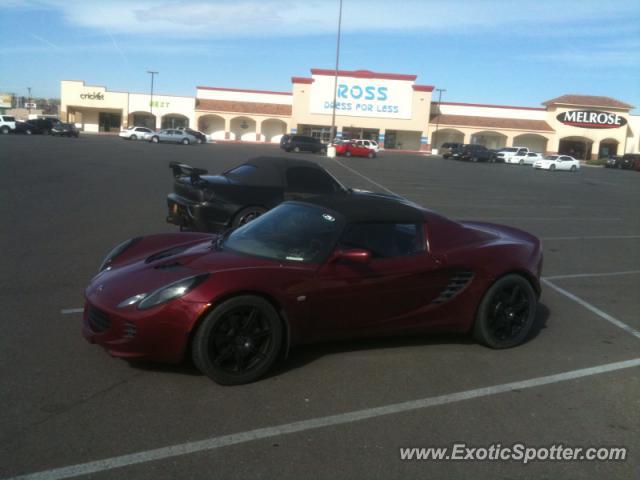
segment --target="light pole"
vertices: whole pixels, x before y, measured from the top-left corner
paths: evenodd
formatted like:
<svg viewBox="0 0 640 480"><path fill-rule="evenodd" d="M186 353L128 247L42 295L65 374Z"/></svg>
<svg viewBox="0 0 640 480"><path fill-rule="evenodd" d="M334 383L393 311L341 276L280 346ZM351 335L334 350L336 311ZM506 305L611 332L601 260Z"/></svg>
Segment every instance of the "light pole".
<svg viewBox="0 0 640 480"><path fill-rule="evenodd" d="M154 71L147 71L147 73L151 75L150 99L150 112L153 116L153 99L154 81L154 77L160 72ZM154 130L155 128L155 119L154 117Z"/></svg>
<svg viewBox="0 0 640 480"><path fill-rule="evenodd" d="M333 143L335 136L335 124L336 110L337 90L337 86L339 66L340 41L341 37L341 27L342 9L343 1L341 0L339 2L339 11L338 28L337 39L336 58L334 80L333 102L332 107L332 123L330 133L330 142Z"/></svg>
<svg viewBox="0 0 640 480"><path fill-rule="evenodd" d="M31 87L27 87L28 91L28 112L30 115L31 111Z"/></svg>
<svg viewBox="0 0 640 480"><path fill-rule="evenodd" d="M436 126L433 137L434 141L438 140L437 139L437 135L439 126L439 117L441 112L440 108L442 93L447 91L445 90L447 89L436 89L439 95L438 96L437 112L436 119ZM438 153L438 148L436 144L436 153Z"/></svg>

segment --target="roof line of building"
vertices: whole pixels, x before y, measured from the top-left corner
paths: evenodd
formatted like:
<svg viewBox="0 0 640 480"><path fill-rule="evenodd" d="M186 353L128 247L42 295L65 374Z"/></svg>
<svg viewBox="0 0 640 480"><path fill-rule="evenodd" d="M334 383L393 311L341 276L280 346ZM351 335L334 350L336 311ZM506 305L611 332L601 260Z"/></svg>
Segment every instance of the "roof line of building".
<svg viewBox="0 0 640 480"><path fill-rule="evenodd" d="M400 80L409 81L415 81L418 75L388 73L374 72L367 70L338 70L338 75L344 77L375 79ZM337 73L335 69L324 69L312 68L311 71L312 75L324 75L333 76Z"/></svg>
<svg viewBox="0 0 640 480"><path fill-rule="evenodd" d="M197 85L196 89L209 90L222 91L235 92L256 93L261 94L265 94L284 95L291 96L292 94L291 92L273 91L264 90L244 89L234 88L220 87L198 86Z"/></svg>
<svg viewBox="0 0 640 480"><path fill-rule="evenodd" d="M480 107L489 108L512 109L525 110L542 111L546 111L546 108L534 107L529 107L515 106L503 105L485 104L481 104L458 102L443 102L445 101L439 103L443 105L462 106Z"/></svg>

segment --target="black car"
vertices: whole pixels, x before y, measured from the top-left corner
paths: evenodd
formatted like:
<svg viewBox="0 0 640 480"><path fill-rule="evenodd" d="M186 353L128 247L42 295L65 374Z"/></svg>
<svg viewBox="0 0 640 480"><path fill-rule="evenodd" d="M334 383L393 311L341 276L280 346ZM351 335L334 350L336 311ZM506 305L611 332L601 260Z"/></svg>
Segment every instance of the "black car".
<svg viewBox="0 0 640 480"><path fill-rule="evenodd" d="M463 144L460 143L446 142L440 147L440 153L444 159L451 157L453 152L454 151L459 148L462 147Z"/></svg>
<svg viewBox="0 0 640 480"><path fill-rule="evenodd" d="M625 154L622 156L613 156L608 159L605 164L605 167L609 168L630 169L634 168L634 164L636 161L640 161L640 154Z"/></svg>
<svg viewBox="0 0 640 480"><path fill-rule="evenodd" d="M27 122L20 121L16 121L15 128L12 133L29 135L34 134L41 134L48 133L42 127L31 121Z"/></svg>
<svg viewBox="0 0 640 480"><path fill-rule="evenodd" d="M199 131L186 127L182 127L177 129L178 130L183 131L191 135L197 139L197 143L207 143L207 140L206 135Z"/></svg>
<svg viewBox="0 0 640 480"><path fill-rule="evenodd" d="M167 200L169 214L166 218L167 222L180 226L182 230L191 230L211 232L218 232L241 225L250 221L286 200L302 199L323 194L346 194L349 190L324 169L315 163L303 160L272 157L259 157L248 161L219 175L208 175L206 170L196 168L177 162L170 162L174 177L174 192L168 195Z"/></svg>
<svg viewBox="0 0 640 480"><path fill-rule="evenodd" d="M451 157L454 158L464 160L469 160L473 162L484 161L495 161L495 153L482 145L476 144L465 144L453 150Z"/></svg>
<svg viewBox="0 0 640 480"><path fill-rule="evenodd" d="M287 135L282 136L279 146L287 152L295 151L293 152L309 151L315 153L322 153L326 152L326 146L317 138L309 136L297 135Z"/></svg>
<svg viewBox="0 0 640 480"><path fill-rule="evenodd" d="M51 133L52 136L61 136L74 137L79 138L79 129L72 123L58 123L52 128Z"/></svg>

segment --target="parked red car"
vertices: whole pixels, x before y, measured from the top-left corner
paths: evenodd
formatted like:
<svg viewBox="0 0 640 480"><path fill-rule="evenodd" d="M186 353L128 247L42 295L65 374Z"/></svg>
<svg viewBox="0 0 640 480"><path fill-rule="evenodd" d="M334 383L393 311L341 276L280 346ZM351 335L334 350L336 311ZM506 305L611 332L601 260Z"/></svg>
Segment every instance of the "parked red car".
<svg viewBox="0 0 640 480"><path fill-rule="evenodd" d="M471 332L478 341L492 348L509 348L524 342L533 326L540 289L542 258L540 242L535 236L511 227L479 222L455 222L395 196L357 192L285 202L241 227L219 236L203 233L168 233L130 239L110 252L86 290L82 334L116 357L178 362L189 352L197 368L221 385L248 383L262 377L279 357L285 356L290 346L327 340L369 336L417 335L433 332Z"/></svg>
<svg viewBox="0 0 640 480"><path fill-rule="evenodd" d="M343 141L345 142L338 143L334 145L336 149L336 155L343 155L347 157L355 156L373 158L377 156L375 151L364 146L359 145L352 141Z"/></svg>

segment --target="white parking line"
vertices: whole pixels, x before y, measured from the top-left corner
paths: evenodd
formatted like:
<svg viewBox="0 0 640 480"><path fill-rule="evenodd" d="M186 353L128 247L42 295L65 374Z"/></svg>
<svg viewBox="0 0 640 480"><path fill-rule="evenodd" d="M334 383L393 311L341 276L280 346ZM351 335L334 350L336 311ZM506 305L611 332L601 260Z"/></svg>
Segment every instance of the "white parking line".
<svg viewBox="0 0 640 480"><path fill-rule="evenodd" d="M522 220L557 221L573 220L592 221L619 221L623 219L616 217L571 217L573 216L565 217L539 217L517 216L491 216L489 217L482 217L482 219L497 219L518 220Z"/></svg>
<svg viewBox="0 0 640 480"><path fill-rule="evenodd" d="M385 191L394 195L399 195L377 182L344 164L335 158L333 160L344 168L357 175L364 179L370 183L384 190Z"/></svg>
<svg viewBox="0 0 640 480"><path fill-rule="evenodd" d="M586 239L590 240L609 239L636 239L640 238L640 235L603 235L599 236L569 236L547 237L540 237L541 240L582 240Z"/></svg>
<svg viewBox="0 0 640 480"><path fill-rule="evenodd" d="M615 318L579 297L556 285L546 278L541 278L542 282L556 291L572 300L609 322L636 337L640 339L640 331L637 330L623 322Z"/></svg>
<svg viewBox="0 0 640 480"><path fill-rule="evenodd" d="M601 273L595 273L573 274L562 275L548 276L543 277L548 280L569 279L575 278L596 277L607 277L612 276L627 275L640 274L640 270L633 270L629 271L624 271Z"/></svg>
<svg viewBox="0 0 640 480"><path fill-rule="evenodd" d="M613 363L503 384L469 390L416 400L322 417L210 438L200 441L185 443L69 466L14 477L4 480L54 480L75 477L133 465L207 451L233 445L321 428L346 424L389 415L396 414L488 396L547 385L640 366L640 358Z"/></svg>
<svg viewBox="0 0 640 480"><path fill-rule="evenodd" d="M62 314L72 314L83 313L85 309L81 308L69 308L67 309L63 309L59 312Z"/></svg>

